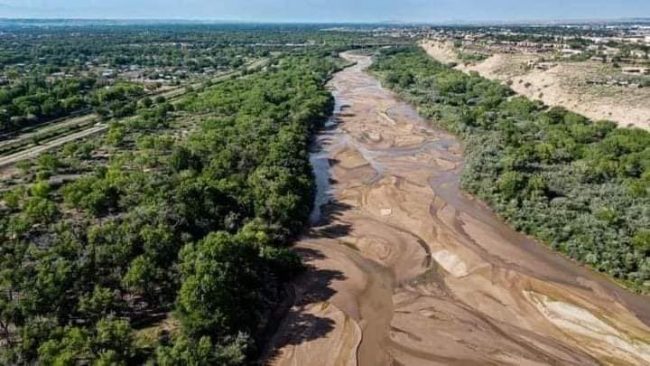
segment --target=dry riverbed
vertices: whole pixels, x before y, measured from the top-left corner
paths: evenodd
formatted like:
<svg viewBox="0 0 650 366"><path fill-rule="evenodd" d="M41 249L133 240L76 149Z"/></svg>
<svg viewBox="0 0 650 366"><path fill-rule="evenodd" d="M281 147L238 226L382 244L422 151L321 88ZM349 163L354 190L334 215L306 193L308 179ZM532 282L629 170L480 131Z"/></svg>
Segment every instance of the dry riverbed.
<svg viewBox="0 0 650 366"><path fill-rule="evenodd" d="M580 267L508 227L484 205L459 191L459 176L463 162L461 146L453 136L434 129L364 71L372 63L369 57L343 54L358 64L337 74L330 83L339 106L333 122L319 137L320 151L314 152L322 204L327 189L330 199L314 217L314 228L296 246L311 269L295 283L296 301L273 340L267 363L274 365L514 365L650 365L650 301L645 297L633 295L597 274Z"/></svg>

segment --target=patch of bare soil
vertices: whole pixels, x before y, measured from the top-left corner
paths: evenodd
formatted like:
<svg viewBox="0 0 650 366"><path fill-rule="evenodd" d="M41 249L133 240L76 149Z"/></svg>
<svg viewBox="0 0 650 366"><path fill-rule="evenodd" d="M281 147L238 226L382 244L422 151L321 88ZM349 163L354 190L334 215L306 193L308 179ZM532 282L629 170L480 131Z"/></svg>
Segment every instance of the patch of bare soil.
<svg viewBox="0 0 650 366"><path fill-rule="evenodd" d="M323 207L321 219L296 247L311 269L296 283L296 302L273 339L267 364L278 365L595 365L603 364L641 365L650 363L650 300L631 294L599 275L578 266L504 224L485 205L468 197L459 190L459 176L463 163L461 146L452 136L429 127L412 108L381 87L377 81L363 71L372 61L367 57L344 54L358 65L338 73L330 83L339 104L346 106L335 116L336 124L320 134L319 142L329 162L331 202Z"/></svg>
<svg viewBox="0 0 650 366"><path fill-rule="evenodd" d="M460 63L460 60L451 43L447 42L427 41L423 41L420 46L432 57L442 63L448 64L451 63Z"/></svg>
<svg viewBox="0 0 650 366"><path fill-rule="evenodd" d="M561 106L575 112L586 116L593 120L611 120L622 126L633 126L650 130L650 88L637 88L626 86L590 84L594 81L601 81L606 77L621 73L610 67L597 62L561 62L546 70L537 69L528 66L528 61L540 61L544 55L530 54L496 54L483 61L475 64L459 64L456 69L466 72L474 71L487 78L507 83L517 93L534 100L539 100L550 106ZM459 62L452 57L453 49L449 43L426 41L420 44L430 56L442 63Z"/></svg>

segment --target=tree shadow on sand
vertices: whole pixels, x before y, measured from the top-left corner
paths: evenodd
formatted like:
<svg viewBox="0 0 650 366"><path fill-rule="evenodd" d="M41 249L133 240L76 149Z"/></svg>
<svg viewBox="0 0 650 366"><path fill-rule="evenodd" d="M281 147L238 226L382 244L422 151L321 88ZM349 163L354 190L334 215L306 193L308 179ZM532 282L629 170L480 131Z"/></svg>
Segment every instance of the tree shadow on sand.
<svg viewBox="0 0 650 366"><path fill-rule="evenodd" d="M321 251L304 248L300 248L295 250L302 258L308 270L297 280L295 286L291 288L293 302L289 307L274 336L271 340L263 354L260 364L271 364L279 355L279 351L285 347L304 343L322 338L334 330L335 322L329 318L317 316L306 311L309 306L326 302L337 293L331 286L333 282L347 279L342 272L334 270L317 269L311 262L325 258Z"/></svg>
<svg viewBox="0 0 650 366"><path fill-rule="evenodd" d="M326 337L335 327L335 323L332 319L317 316L308 312L307 309L318 304L327 302L337 293L331 286L336 281L341 281L347 279L341 271L319 268L313 263L327 258L320 250L301 247L294 250L301 257L307 269L295 282L291 289L292 305L288 306L284 318L279 324L277 330L264 351L260 364L270 364L280 356L279 351L285 347L298 345ZM309 230L305 237L309 239L333 239L346 236L350 233L351 226L340 222L338 219L342 213L351 207L337 202L331 202L323 207L323 215L319 223Z"/></svg>

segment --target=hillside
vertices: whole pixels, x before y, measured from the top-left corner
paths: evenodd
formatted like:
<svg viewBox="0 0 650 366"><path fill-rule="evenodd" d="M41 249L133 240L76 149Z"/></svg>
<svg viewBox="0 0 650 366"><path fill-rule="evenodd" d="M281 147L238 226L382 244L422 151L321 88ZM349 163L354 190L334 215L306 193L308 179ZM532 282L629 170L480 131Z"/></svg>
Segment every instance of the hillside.
<svg viewBox="0 0 650 366"><path fill-rule="evenodd" d="M586 116L593 120L611 120L622 126L634 126L650 130L650 88L637 88L621 85L607 85L607 81L616 79L620 72L615 70L610 66L591 61L557 63L552 67L542 70L527 65L541 61L545 55L531 54L495 54L483 61L471 63L464 63L457 56L451 44L424 40L421 45L431 57L443 63L457 63L456 69L466 72L478 72L481 76L507 84L517 93L534 100L539 100L548 105L563 107Z"/></svg>

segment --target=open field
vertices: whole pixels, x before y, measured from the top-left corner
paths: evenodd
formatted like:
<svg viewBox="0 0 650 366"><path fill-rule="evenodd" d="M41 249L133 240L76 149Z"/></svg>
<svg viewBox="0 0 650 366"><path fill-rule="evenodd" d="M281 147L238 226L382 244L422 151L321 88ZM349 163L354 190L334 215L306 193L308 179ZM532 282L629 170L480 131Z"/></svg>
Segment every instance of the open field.
<svg viewBox="0 0 650 366"><path fill-rule="evenodd" d="M476 71L482 76L508 84L514 91L531 99L539 100L550 106L561 106L586 116L593 120L612 120L622 126L630 125L650 130L650 88L634 88L627 86L605 85L589 85L592 80L601 80L621 74L610 66L591 61L579 62L558 62L554 67L544 70L527 67L528 63L541 60L545 55L533 54L496 54L481 62L475 63L463 63L455 56L452 44L424 40L421 45L430 56L444 63L458 63L457 69L467 72Z"/></svg>

